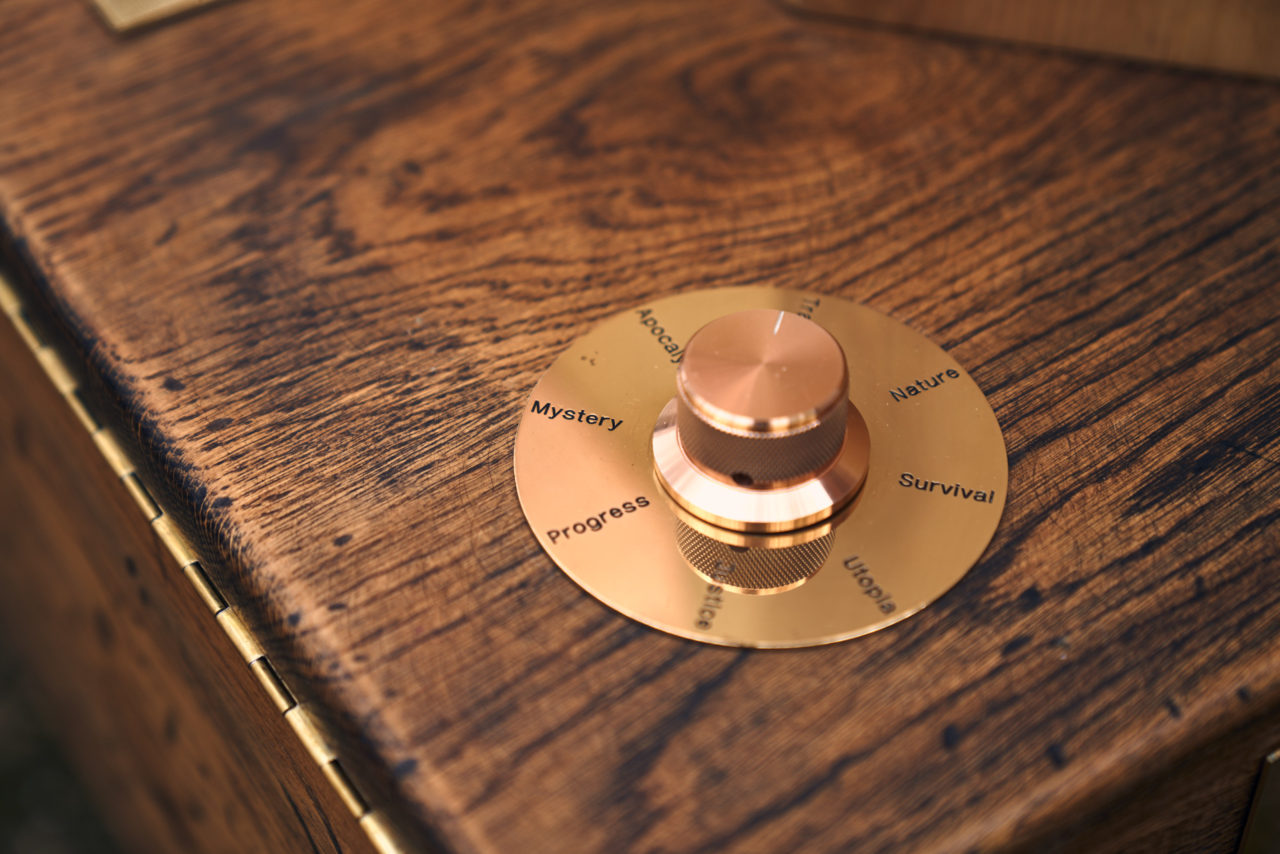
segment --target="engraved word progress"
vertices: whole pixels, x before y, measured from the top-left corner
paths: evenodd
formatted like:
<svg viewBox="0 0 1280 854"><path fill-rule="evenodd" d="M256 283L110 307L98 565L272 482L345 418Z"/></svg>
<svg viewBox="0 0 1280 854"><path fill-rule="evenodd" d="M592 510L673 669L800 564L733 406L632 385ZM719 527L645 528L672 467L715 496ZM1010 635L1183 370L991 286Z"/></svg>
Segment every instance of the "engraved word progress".
<svg viewBox="0 0 1280 854"><path fill-rule="evenodd" d="M620 519L639 510L651 506L648 498L644 496L638 496L632 501L622 502L620 506L611 507L585 519L558 529L551 529L546 532L549 543L554 543L571 539L573 535L580 535L603 530L609 519Z"/></svg>

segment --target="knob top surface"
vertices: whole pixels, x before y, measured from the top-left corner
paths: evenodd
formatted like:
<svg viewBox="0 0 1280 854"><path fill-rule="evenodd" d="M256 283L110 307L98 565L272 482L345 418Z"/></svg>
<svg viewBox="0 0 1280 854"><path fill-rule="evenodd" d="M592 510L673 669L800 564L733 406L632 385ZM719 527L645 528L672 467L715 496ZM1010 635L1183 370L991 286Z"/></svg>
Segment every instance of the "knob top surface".
<svg viewBox="0 0 1280 854"><path fill-rule="evenodd" d="M756 309L727 314L706 324L690 340L677 377L681 395L705 419L731 429L759 433L783 432L808 427L847 400L848 378L845 355L837 341L821 326L795 313L773 309Z"/></svg>

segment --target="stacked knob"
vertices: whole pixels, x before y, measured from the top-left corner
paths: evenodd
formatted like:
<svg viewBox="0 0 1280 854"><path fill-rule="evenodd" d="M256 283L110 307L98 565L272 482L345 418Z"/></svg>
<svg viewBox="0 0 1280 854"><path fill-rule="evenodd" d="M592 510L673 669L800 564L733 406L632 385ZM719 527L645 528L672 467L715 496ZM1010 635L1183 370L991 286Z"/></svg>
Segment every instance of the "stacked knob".
<svg viewBox="0 0 1280 854"><path fill-rule="evenodd" d="M663 486L681 508L704 522L734 531L791 532L830 518L855 495L865 476L868 452L866 426L849 400L849 377L845 354L837 341L817 323L792 312L760 308L722 316L701 327L689 341L676 378L676 396L664 409L653 434L655 469Z"/></svg>

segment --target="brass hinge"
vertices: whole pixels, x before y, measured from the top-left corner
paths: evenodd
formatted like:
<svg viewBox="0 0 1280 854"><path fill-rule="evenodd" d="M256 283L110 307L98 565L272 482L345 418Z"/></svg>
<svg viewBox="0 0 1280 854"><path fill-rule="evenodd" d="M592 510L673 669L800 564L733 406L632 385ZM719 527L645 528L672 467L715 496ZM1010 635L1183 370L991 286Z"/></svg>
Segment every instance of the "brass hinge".
<svg viewBox="0 0 1280 854"><path fill-rule="evenodd" d="M75 376L55 350L42 341L27 319L19 294L0 270L0 306L62 396L89 433L99 451L137 505L159 540L166 547L200 599L208 606L216 622L244 660L270 700L305 747L379 854L406 854L410 849L381 811L373 808L346 772L329 733L316 715L299 702L267 657L263 645L245 621L238 608L232 606L206 573L195 550L168 514L164 513L133 467L122 445L91 413L85 405ZM97 0L101 6L179 5L175 3L149 3L124 0ZM188 0L181 5L196 5Z"/></svg>

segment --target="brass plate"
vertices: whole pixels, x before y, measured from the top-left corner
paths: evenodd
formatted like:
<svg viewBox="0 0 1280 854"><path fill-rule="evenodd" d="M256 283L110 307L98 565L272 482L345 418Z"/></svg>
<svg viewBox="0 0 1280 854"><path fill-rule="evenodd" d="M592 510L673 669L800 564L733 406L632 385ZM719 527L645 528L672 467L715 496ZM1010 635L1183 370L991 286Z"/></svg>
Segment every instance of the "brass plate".
<svg viewBox="0 0 1280 854"><path fill-rule="evenodd" d="M94 0L95 5L111 27L117 31L124 31L156 22L216 1L218 0Z"/></svg>
<svg viewBox="0 0 1280 854"><path fill-rule="evenodd" d="M571 345L536 385L525 405L515 443L515 476L522 506L537 539L566 574L604 604L644 624L682 637L715 644L767 648L808 646L842 641L886 627L922 609L955 584L981 556L1000 522L1007 484L1007 457L999 425L981 390L955 360L919 333L873 310L839 298L764 288L734 288L683 294L619 313ZM835 523L824 565L801 585L772 595L754 596L728 591L698 575L682 556L677 541L679 516L654 475L651 441L655 421L675 392L675 373L684 345L698 328L717 316L748 308L786 309L804 315L825 327L841 344L849 359L850 399L865 420L870 438L870 463L865 483L850 509Z"/></svg>

